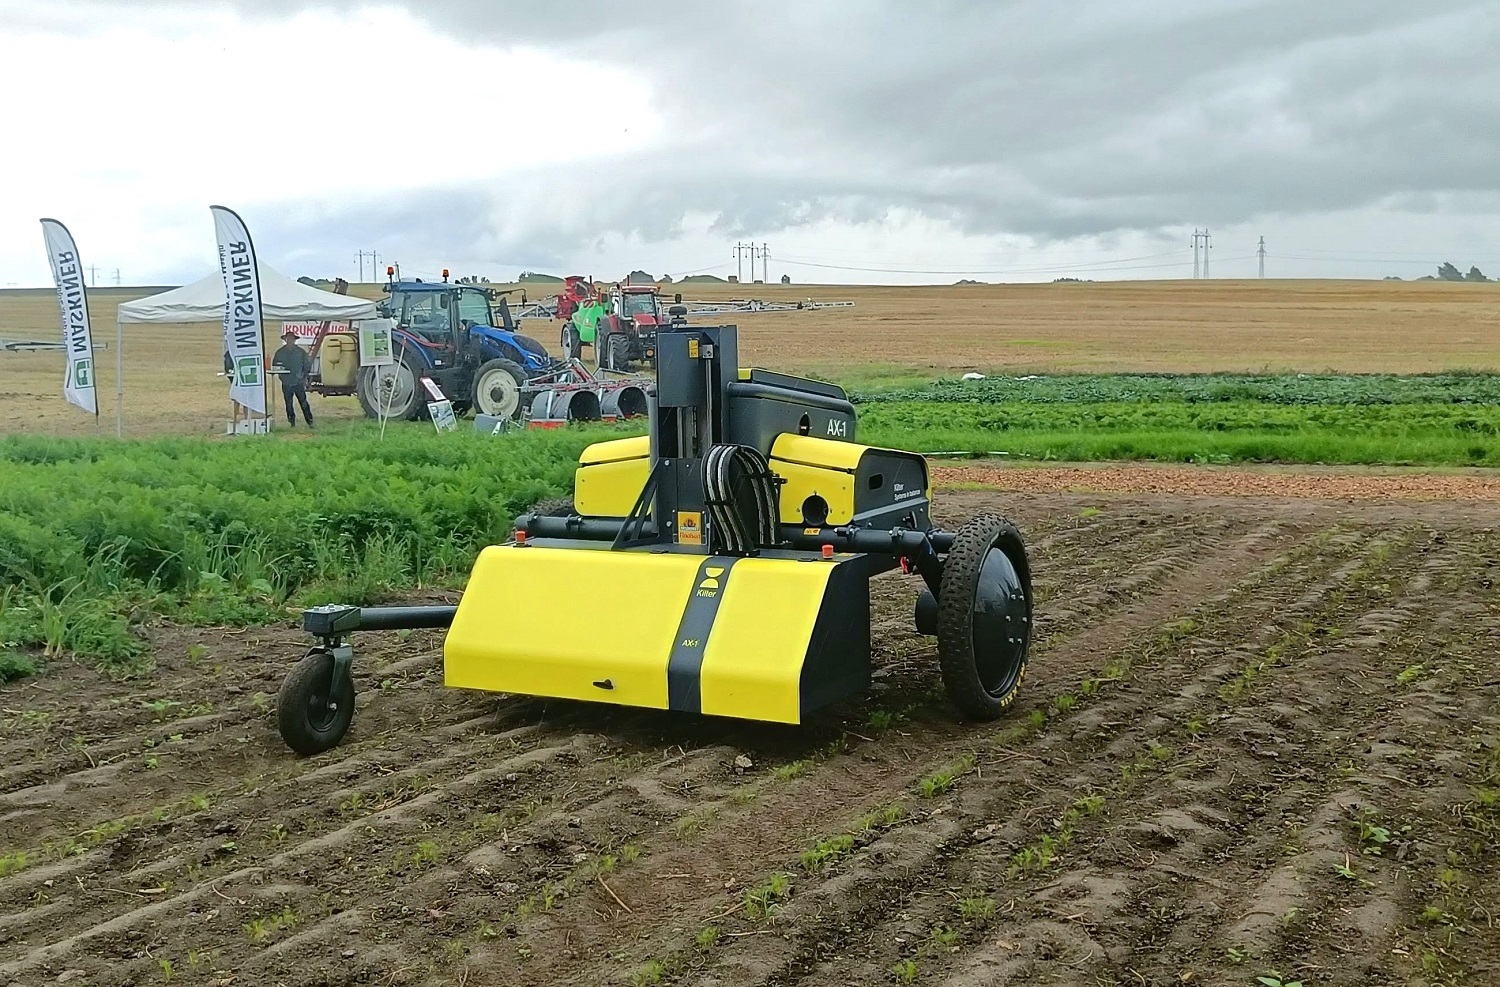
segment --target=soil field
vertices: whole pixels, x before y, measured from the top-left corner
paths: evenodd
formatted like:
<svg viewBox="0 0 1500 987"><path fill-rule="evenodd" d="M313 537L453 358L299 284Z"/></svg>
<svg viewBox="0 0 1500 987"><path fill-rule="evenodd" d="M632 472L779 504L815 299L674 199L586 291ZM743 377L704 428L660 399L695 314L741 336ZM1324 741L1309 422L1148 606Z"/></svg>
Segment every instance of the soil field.
<svg viewBox="0 0 1500 987"><path fill-rule="evenodd" d="M925 287L689 285L681 289L689 299L729 298L853 300L855 308L739 316L743 362L859 383L884 376L934 376L972 369L984 372L1325 370L1411 372L1500 367L1500 287L1489 283L1270 281L1117 282ZM125 421L128 435L220 433L229 414L218 325L205 325L127 327L124 342ZM61 401L62 353L0 353L0 431L87 434L95 424ZM45 290L0 291L0 337L55 338L58 334L55 295ZM115 306L144 292L131 289L94 289L90 307L97 341L114 345ZM105 432L114 430L117 354L103 350L95 363ZM326 422L359 417L353 398L313 400ZM545 320L524 327L555 350L556 324ZM354 292L376 298L378 286L355 285Z"/></svg>
<svg viewBox="0 0 1500 987"><path fill-rule="evenodd" d="M0 690L0 984L623 984L1247 984L1262 976L1313 985L1494 983L1500 974L1494 841L1500 830L1500 681L1491 650L1500 622L1496 564L1500 509L1494 503L1342 502L1306 498L955 492L942 496L940 521L1003 508L1028 534L1038 581L1038 639L1020 700L998 724L955 723L941 694L933 645L910 630L915 581L895 574L876 581L876 688L796 730L443 690L437 635L368 635L356 664L360 711L344 747L304 761L283 750L273 724L274 691L303 642L293 628L222 632L149 627L159 668L150 680L116 684L66 664Z"/></svg>

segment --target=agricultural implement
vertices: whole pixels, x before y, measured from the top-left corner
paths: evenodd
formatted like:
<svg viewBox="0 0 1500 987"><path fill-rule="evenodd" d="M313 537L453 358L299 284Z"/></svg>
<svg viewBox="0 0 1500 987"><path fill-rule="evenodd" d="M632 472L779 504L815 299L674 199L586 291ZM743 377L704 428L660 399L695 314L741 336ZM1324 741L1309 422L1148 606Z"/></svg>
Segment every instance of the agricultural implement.
<svg viewBox="0 0 1500 987"><path fill-rule="evenodd" d="M503 292L474 285L448 282L446 270L443 282L388 281L379 309L396 323L392 333L394 363L381 366L361 366L355 333L321 333L315 344L319 358L319 374L309 382L311 390L324 395L356 394L367 417L418 418L425 412L427 399L421 380L433 380L461 414L470 410L503 419L521 419L529 408L528 397L552 383L568 378L574 367L551 356L540 342L518 331Z"/></svg>
<svg viewBox="0 0 1500 987"><path fill-rule="evenodd" d="M1011 702L1023 677L1032 630L1032 588L1027 554L1016 527L996 515L975 516L954 533L932 525L927 464L919 454L856 445L854 408L835 385L738 366L735 327L667 326L658 335L659 375L647 435L595 443L580 456L572 505L518 517L513 541L480 552L458 606L367 608L333 605L306 610L302 625L318 641L289 673L277 699L280 732L292 750L310 755L336 746L350 726L354 708L352 634L403 628L448 628L442 653L446 686L796 724L819 708L861 692L870 682L870 578L897 569L923 582L914 610L917 631L936 637L940 674L952 703L968 718L993 720ZM563 586L629 586L633 592L594 594L583 620Z"/></svg>
<svg viewBox="0 0 1500 987"><path fill-rule="evenodd" d="M521 399L528 427L539 428L561 427L569 424L597 421L607 422L646 416L649 410L648 393L655 383L648 379L632 378L605 378L588 369L581 360L575 358L560 362L553 371L533 378L521 389Z"/></svg>

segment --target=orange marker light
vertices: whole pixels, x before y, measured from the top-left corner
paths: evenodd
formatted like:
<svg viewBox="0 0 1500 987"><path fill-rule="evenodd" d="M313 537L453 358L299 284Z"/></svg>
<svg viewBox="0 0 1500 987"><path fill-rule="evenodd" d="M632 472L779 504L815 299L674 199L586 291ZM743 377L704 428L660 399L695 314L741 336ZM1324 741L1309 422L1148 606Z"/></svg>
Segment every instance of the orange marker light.
<svg viewBox="0 0 1500 987"><path fill-rule="evenodd" d="M519 529L515 531L514 540L517 545L525 545L527 538L526 532Z"/></svg>

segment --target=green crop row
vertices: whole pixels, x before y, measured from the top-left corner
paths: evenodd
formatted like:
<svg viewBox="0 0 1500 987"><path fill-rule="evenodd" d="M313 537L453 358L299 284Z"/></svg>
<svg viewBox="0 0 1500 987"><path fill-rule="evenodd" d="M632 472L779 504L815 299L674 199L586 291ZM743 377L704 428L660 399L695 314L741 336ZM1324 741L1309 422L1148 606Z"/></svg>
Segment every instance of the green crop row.
<svg viewBox="0 0 1500 987"><path fill-rule="evenodd" d="M873 404L861 409L857 435L861 442L925 452L962 451L1006 454L1017 458L1086 461L1111 459L1192 462L1249 462L1500 466L1500 408L1451 405L1371 406L1352 405L1288 406L1239 402L1219 404L1170 403L1002 404L963 405L935 402Z"/></svg>
<svg viewBox="0 0 1500 987"><path fill-rule="evenodd" d="M403 588L462 580L479 549L506 536L514 516L536 501L569 490L577 454L600 433L571 430L529 432L494 438L461 431L444 435L415 427L391 429L383 441L367 430L300 441L108 440L0 439L0 647L87 655L119 668L132 668L144 651L129 623L154 613L193 623L247 623L285 616L289 603L371 602Z"/></svg>
<svg viewBox="0 0 1500 987"><path fill-rule="evenodd" d="M1451 372L1419 375L1261 374L1084 374L996 376L970 381L947 379L916 387L872 389L855 394L856 401L867 404L919 401L986 404L1016 402L1051 404L1114 402L1157 402L1204 403L1253 402L1280 405L1408 405L1419 404L1500 405L1500 374Z"/></svg>
<svg viewBox="0 0 1500 987"><path fill-rule="evenodd" d="M869 406L859 410L860 429L905 428L1000 432L1041 429L1056 430L1140 430L1185 429L1208 432L1253 432L1267 434L1290 434L1311 429L1385 435L1441 433L1492 438L1500 434L1500 405L1489 407L1438 404L1395 406L1361 405L1321 405L1297 406L1236 402L1222 404L1101 402L1041 405L1019 402L965 405L936 402L907 402Z"/></svg>

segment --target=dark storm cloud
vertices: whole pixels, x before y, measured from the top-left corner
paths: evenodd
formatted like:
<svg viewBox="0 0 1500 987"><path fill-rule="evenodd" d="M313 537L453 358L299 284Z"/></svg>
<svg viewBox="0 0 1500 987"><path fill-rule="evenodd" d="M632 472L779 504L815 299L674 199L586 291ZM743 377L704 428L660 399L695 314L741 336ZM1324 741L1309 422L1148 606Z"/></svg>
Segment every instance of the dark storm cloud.
<svg viewBox="0 0 1500 987"><path fill-rule="evenodd" d="M559 253L604 232L668 239L685 213L712 213L726 235L771 231L821 219L876 220L894 209L914 210L975 233L1021 233L1044 239L1357 208L1402 197L1456 201L1496 189L1500 142L1500 2L1464 0L1431 7L1402 0L1320 3L1303 0L1052 0L1048 2L819 2L722 5L693 2L536 4L525 0L426 0L405 5L438 32L491 45L528 47L631 69L647 77L670 136L646 154L520 174L492 204L493 225L469 230L476 245L503 252L525 241ZM234 5L241 15L267 19L310 8L349 10L351 1L241 0ZM415 212L410 221L452 244L450 233ZM629 115L624 105L598 112Z"/></svg>

